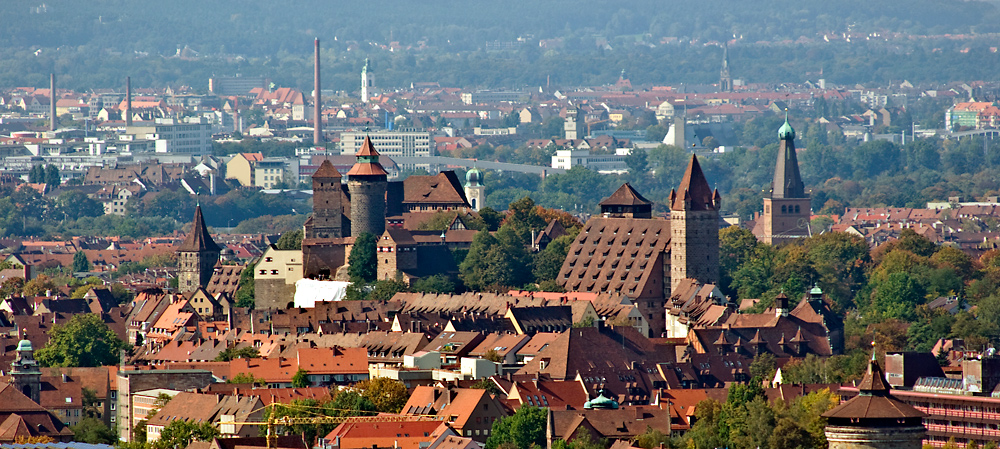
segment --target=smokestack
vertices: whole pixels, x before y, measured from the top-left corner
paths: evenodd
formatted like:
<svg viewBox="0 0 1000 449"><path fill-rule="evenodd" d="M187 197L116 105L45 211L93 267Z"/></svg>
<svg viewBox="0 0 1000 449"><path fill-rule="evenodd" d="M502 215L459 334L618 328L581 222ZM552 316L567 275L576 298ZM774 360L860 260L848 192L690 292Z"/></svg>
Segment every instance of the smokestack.
<svg viewBox="0 0 1000 449"><path fill-rule="evenodd" d="M56 85L55 74L51 72L50 77L50 131L56 131L58 119L56 115Z"/></svg>
<svg viewBox="0 0 1000 449"><path fill-rule="evenodd" d="M320 41L316 37L314 44L314 145L318 146L322 144L322 101L321 92L320 69Z"/></svg>
<svg viewBox="0 0 1000 449"><path fill-rule="evenodd" d="M125 120L126 126L132 126L132 109L131 105L132 97L131 90L130 75L126 79L126 101Z"/></svg>

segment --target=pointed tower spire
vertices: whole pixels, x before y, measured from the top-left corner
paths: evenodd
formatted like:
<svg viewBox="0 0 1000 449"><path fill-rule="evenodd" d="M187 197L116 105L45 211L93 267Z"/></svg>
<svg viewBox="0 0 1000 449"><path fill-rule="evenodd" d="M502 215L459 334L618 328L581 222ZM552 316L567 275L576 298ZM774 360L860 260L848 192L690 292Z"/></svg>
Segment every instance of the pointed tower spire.
<svg viewBox="0 0 1000 449"><path fill-rule="evenodd" d="M199 203L196 208L191 230L178 250L179 252L216 251L222 250L213 240L204 221L201 208Z"/></svg>
<svg viewBox="0 0 1000 449"><path fill-rule="evenodd" d="M785 115L785 122L779 129L779 150L772 187L772 198L806 198L803 183L801 179L794 142L795 132L788 122L788 112L786 108Z"/></svg>
<svg viewBox="0 0 1000 449"><path fill-rule="evenodd" d="M691 210L695 211L716 210L714 202L714 194L707 181L701 168L696 156L692 154L691 159L678 188L677 194L671 205L672 210Z"/></svg>
<svg viewBox="0 0 1000 449"><path fill-rule="evenodd" d="M189 292L208 285L214 271L214 267L220 256L221 249L213 240L204 221L200 204L196 208L191 229L181 246L177 250L180 269L178 273L178 288L183 293Z"/></svg>

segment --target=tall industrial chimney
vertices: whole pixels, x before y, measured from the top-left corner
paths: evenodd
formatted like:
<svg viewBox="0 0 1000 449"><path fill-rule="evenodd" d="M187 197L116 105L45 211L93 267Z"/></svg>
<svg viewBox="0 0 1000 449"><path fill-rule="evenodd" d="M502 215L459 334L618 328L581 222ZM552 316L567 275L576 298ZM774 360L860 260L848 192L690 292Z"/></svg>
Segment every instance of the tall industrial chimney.
<svg viewBox="0 0 1000 449"><path fill-rule="evenodd" d="M320 69L320 41L316 37L314 44L314 145L318 146L322 144L323 140L322 129L322 101L321 92Z"/></svg>
<svg viewBox="0 0 1000 449"><path fill-rule="evenodd" d="M125 122L126 126L132 126L132 103L131 105L132 98L131 89L130 76L126 76L126 101L125 118Z"/></svg>
<svg viewBox="0 0 1000 449"><path fill-rule="evenodd" d="M50 77L50 131L56 131L58 122L58 118L56 114L56 101L57 103L55 74L51 72Z"/></svg>

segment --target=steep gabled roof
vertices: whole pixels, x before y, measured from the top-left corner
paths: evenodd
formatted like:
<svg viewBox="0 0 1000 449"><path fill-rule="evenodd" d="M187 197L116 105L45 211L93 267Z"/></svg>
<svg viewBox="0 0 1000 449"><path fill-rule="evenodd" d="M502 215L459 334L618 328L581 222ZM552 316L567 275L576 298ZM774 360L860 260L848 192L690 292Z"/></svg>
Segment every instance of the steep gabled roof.
<svg viewBox="0 0 1000 449"><path fill-rule="evenodd" d="M192 228L182 244L178 249L179 252L198 252L207 251L218 252L222 250L214 241L209 233L204 221L200 205L197 205L195 213Z"/></svg>

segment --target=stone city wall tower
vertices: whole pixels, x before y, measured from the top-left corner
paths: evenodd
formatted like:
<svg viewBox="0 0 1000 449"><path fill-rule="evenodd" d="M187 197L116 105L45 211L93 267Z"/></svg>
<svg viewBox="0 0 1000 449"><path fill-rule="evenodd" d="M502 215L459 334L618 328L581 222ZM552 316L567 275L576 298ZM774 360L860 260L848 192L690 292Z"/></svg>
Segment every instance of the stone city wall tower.
<svg viewBox="0 0 1000 449"><path fill-rule="evenodd" d="M373 146L370 137L366 137L361 148L356 154L357 162L348 172L348 189L350 194L351 208L351 232L354 237L364 232L372 233L377 239L385 232L386 211L387 173L379 162L379 155Z"/></svg>

